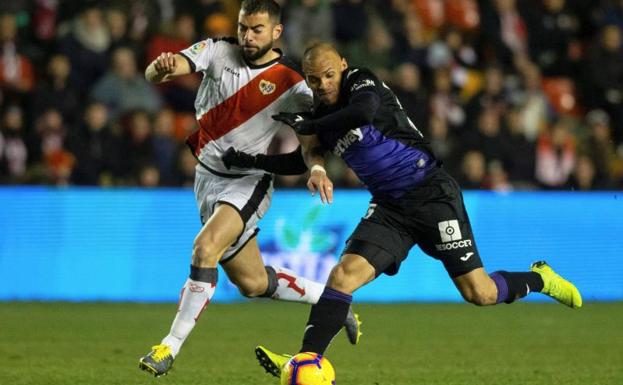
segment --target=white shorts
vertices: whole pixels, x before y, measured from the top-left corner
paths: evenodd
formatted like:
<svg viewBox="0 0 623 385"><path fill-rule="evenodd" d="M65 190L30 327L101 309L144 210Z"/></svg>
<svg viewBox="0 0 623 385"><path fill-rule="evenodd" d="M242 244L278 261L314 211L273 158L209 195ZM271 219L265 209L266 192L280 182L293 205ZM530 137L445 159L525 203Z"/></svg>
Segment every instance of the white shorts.
<svg viewBox="0 0 623 385"><path fill-rule="evenodd" d="M213 213L217 203L228 204L236 209L244 222L244 229L238 238L225 252L220 260L221 264L233 258L259 231L257 223L264 215L270 206L273 190L273 179L271 174L258 174L236 177L224 177L213 174L198 165L196 169L194 187L195 196L203 226Z"/></svg>

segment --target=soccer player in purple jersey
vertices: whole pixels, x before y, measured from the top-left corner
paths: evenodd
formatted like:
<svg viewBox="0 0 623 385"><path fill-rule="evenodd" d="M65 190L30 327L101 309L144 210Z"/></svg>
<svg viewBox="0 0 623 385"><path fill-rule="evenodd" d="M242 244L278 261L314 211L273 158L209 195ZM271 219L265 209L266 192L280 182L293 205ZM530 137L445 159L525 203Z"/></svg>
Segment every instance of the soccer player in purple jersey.
<svg viewBox="0 0 623 385"><path fill-rule="evenodd" d="M370 71L364 68L350 68L333 46L319 42L306 50L303 59L303 70L308 84L314 93L316 107L313 114L280 113L273 118L289 125L297 132L303 150L289 154L291 160L280 165L266 158L261 159L261 166L286 172L303 162L311 170L308 185L312 192L319 192L323 202L332 202L333 186L324 169L323 153L330 151L343 159L373 195L368 210L348 240L339 262L333 269L320 299L310 312L300 352L312 352L323 354L343 324L351 302L353 292L382 274L395 275L412 247L417 244L425 253L441 261L463 298L468 302L481 306L512 302L532 292L543 293L572 308L579 308L582 304L581 295L574 285L557 274L543 261L533 263L528 272L497 271L489 274L483 268L459 186L438 161L423 136L411 121L391 90ZM289 356L276 354L261 346L255 349L261 365L277 376ZM255 161L232 149L224 159L226 163L246 162L247 166Z"/></svg>

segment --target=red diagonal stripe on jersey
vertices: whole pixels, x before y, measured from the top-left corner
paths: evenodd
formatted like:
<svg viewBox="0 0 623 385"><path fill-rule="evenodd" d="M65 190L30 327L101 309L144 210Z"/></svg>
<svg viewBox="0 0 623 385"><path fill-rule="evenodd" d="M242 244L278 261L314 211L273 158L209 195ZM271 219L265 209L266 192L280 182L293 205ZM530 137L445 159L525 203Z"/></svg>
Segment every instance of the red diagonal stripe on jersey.
<svg viewBox="0 0 623 385"><path fill-rule="evenodd" d="M206 112L199 120L199 130L192 135L188 140L197 155L206 143L220 138L235 128L240 126L272 103L283 94L303 79L299 73L283 64L278 63L258 75L234 94L218 105ZM275 84L275 90L267 95L262 93L260 89L260 84L263 80Z"/></svg>

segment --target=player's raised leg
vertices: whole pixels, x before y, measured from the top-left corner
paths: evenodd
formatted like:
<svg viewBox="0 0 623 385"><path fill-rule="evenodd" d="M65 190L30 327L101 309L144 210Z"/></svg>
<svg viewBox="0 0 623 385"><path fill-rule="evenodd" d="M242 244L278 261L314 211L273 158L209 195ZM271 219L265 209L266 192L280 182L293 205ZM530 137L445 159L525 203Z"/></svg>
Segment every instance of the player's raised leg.
<svg viewBox="0 0 623 385"><path fill-rule="evenodd" d="M182 345L194 327L200 315L209 303L214 293L218 277L217 270L217 263L227 248L236 241L243 228L243 223L237 211L229 205L218 205L213 214L202 228L194 242L190 275L181 291L177 314L172 324L169 334L145 356L140 359L139 367L157 376L165 375L172 367L174 358L178 353Z"/></svg>
<svg viewBox="0 0 623 385"><path fill-rule="evenodd" d="M575 286L555 273L545 262L537 262L532 265L530 272L517 272L497 271L488 275L483 268L478 268L452 279L466 301L481 306L502 303L511 303L531 293L543 293L570 307L577 308L581 307L582 301L580 294Z"/></svg>

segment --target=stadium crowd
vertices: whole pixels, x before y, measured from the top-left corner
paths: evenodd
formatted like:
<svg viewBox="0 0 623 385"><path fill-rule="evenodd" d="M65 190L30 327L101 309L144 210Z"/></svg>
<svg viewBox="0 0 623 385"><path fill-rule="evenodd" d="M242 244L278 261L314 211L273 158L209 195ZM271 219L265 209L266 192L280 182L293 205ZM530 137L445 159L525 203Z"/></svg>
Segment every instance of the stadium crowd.
<svg viewBox="0 0 623 385"><path fill-rule="evenodd" d="M428 137L435 152L464 188L499 190L551 189L580 190L619 189L623 188L623 0L283 0L285 32L280 44L288 55L298 58L307 44L317 39L333 41L353 66L372 68L393 90L420 130ZM196 162L183 140L196 126L193 103L200 74L155 87L144 79L143 70L160 52L177 52L206 37L235 36L239 0L133 0L119 1L13 0L0 3L0 184L94 185L107 186L191 186ZM361 182L339 161L333 159L327 164L336 186L357 188ZM285 128L271 145L270 152L287 152L297 147L295 136ZM304 177L278 177L277 186L303 186Z"/></svg>

